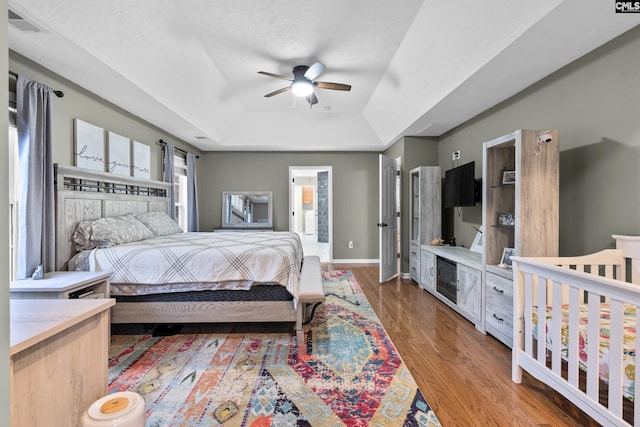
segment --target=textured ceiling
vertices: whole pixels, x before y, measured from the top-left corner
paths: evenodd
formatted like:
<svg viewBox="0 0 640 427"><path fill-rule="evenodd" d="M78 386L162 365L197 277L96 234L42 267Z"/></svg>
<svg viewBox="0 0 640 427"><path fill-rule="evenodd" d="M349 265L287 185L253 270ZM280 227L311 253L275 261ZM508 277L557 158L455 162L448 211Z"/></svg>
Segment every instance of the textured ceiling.
<svg viewBox="0 0 640 427"><path fill-rule="evenodd" d="M348 1L268 0L134 0L9 0L9 8L45 31L38 33L23 32L9 25L9 48L202 150L383 150L403 135L438 136L640 23L640 15L615 14L613 2L594 0L550 0L526 1L498 0L445 2L434 0L352 0ZM315 89L319 102L310 109L305 99L295 99L289 91L267 99L263 95L288 85L287 81L257 74L263 71L289 76L294 65L310 65L318 60L327 66L325 72L315 80L351 84L351 92Z"/></svg>

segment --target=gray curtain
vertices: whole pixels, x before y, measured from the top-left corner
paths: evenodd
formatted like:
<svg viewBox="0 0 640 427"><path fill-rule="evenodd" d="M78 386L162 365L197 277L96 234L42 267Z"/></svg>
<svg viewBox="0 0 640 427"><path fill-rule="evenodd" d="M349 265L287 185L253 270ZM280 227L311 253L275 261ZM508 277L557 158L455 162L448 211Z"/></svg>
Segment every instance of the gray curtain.
<svg viewBox="0 0 640 427"><path fill-rule="evenodd" d="M18 76L16 89L17 101L17 119L19 162L18 222L17 264L16 278L26 278L32 275L37 266L41 264L46 272L55 270L55 234L54 179L51 130L52 110L52 89L22 76Z"/></svg>
<svg viewBox="0 0 640 427"><path fill-rule="evenodd" d="M166 182L171 183L168 196L169 202L169 214L171 218L175 220L175 206L174 183L174 146L170 144L166 144L164 148L164 163L163 180Z"/></svg>
<svg viewBox="0 0 640 427"><path fill-rule="evenodd" d="M197 190L196 167L196 156L191 153L187 153L186 157L187 175L187 217L188 231L193 232L199 231L198 205L197 200Z"/></svg>

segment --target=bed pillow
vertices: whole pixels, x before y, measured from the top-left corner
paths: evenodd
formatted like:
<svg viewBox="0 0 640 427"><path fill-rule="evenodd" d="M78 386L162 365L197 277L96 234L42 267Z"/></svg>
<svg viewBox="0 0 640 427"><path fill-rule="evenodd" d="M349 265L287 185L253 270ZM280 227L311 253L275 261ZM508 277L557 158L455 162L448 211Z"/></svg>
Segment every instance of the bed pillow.
<svg viewBox="0 0 640 427"><path fill-rule="evenodd" d="M86 250L98 247L108 247L125 243L138 241L155 237L152 231L132 215L129 214L121 216L102 218L92 221L81 221L77 226L72 239L76 245L76 250Z"/></svg>
<svg viewBox="0 0 640 427"><path fill-rule="evenodd" d="M94 247L91 241L91 225L94 221L80 221L76 227L72 236L72 240L75 244L77 253L78 252L85 250L93 249Z"/></svg>
<svg viewBox="0 0 640 427"><path fill-rule="evenodd" d="M164 236L183 232L180 226L168 215L165 212L159 211L153 212L146 212L133 215L150 230L154 233L155 236Z"/></svg>

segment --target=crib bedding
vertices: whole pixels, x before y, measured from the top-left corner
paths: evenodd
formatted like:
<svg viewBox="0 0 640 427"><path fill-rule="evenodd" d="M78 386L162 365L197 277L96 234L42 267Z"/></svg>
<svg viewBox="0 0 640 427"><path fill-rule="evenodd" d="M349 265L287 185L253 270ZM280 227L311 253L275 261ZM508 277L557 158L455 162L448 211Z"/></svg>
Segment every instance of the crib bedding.
<svg viewBox="0 0 640 427"><path fill-rule="evenodd" d="M83 258L91 271L111 271L111 295L138 295L222 289L249 289L253 283L270 283L284 286L291 295L297 298L299 274L303 257L301 240L296 232L242 232L232 233L199 232L173 234L109 247L93 249L77 258ZM75 262L78 269L83 262Z"/></svg>
<svg viewBox="0 0 640 427"><path fill-rule="evenodd" d="M624 318L623 361L624 370L623 391L624 396L632 400L634 399L635 386L634 382L635 368L634 364L636 331L635 325L636 313L635 306L625 304ZM610 305L602 303L600 308L599 361L599 375L601 380L608 382L610 322ZM579 309L579 365L582 370L586 370L587 354L585 350L587 345L588 309L587 304L580 304ZM569 307L566 303L562 308L562 356L566 361L568 354L568 327ZM547 305L545 322L546 332L546 347L551 350L552 340L552 307ZM534 339L538 338L538 315L535 306L532 314Z"/></svg>

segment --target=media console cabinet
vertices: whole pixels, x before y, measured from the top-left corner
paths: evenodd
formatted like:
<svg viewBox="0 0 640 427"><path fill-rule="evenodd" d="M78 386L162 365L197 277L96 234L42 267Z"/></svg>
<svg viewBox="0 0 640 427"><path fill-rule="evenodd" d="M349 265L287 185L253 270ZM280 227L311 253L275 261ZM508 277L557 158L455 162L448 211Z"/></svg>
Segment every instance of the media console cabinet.
<svg viewBox="0 0 640 427"><path fill-rule="evenodd" d="M467 248L455 246L436 246L421 244L420 275L419 286L435 296L451 308L473 323L479 331L484 332L483 319L484 296L482 274L482 255Z"/></svg>

